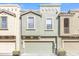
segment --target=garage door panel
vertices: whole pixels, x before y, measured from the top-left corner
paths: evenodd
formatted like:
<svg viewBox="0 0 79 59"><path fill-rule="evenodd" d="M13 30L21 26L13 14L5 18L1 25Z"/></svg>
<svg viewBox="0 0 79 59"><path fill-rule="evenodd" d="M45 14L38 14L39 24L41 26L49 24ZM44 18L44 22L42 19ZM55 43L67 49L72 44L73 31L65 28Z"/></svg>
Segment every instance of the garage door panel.
<svg viewBox="0 0 79 59"><path fill-rule="evenodd" d="M0 42L0 53L12 53L10 52L14 51L15 47L15 43L11 42L12 43L8 42Z"/></svg>
<svg viewBox="0 0 79 59"><path fill-rule="evenodd" d="M72 55L77 55L78 54L79 56L79 42L77 41L70 41L68 42L64 42L64 47L67 53L67 54Z"/></svg>
<svg viewBox="0 0 79 59"><path fill-rule="evenodd" d="M41 54L39 53L45 54L43 53L52 54L53 50L52 48L53 46L53 42L27 42L25 43L25 47L24 51L27 53L38 53Z"/></svg>

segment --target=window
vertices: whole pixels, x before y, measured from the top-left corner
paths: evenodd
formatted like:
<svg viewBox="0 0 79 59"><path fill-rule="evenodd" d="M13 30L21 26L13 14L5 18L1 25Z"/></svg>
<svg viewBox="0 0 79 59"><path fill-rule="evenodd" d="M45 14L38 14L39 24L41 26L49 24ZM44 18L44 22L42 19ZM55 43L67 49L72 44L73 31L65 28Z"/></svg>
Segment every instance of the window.
<svg viewBox="0 0 79 59"><path fill-rule="evenodd" d="M52 29L52 18L47 18L46 23L46 29Z"/></svg>
<svg viewBox="0 0 79 59"><path fill-rule="evenodd" d="M69 18L64 18L64 33L69 33Z"/></svg>
<svg viewBox="0 0 79 59"><path fill-rule="evenodd" d="M28 26L26 26L30 29L34 29L34 17L28 17L27 21L28 25L27 23Z"/></svg>
<svg viewBox="0 0 79 59"><path fill-rule="evenodd" d="M6 16L2 16L0 20L0 28L3 29L7 29L7 17Z"/></svg>

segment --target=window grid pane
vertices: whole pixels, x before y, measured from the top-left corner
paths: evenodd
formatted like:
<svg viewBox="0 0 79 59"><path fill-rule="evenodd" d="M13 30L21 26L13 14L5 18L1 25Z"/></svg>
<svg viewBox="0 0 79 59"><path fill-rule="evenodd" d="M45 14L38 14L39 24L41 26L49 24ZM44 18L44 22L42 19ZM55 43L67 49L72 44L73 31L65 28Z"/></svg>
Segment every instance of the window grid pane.
<svg viewBox="0 0 79 59"><path fill-rule="evenodd" d="M7 17L1 17L2 19L2 28L5 29L7 28Z"/></svg>
<svg viewBox="0 0 79 59"><path fill-rule="evenodd" d="M48 29L52 29L52 18L47 18L46 23L46 28Z"/></svg>
<svg viewBox="0 0 79 59"><path fill-rule="evenodd" d="M34 28L34 17L28 17L28 28Z"/></svg>
<svg viewBox="0 0 79 59"><path fill-rule="evenodd" d="M69 18L64 18L64 33L69 33Z"/></svg>

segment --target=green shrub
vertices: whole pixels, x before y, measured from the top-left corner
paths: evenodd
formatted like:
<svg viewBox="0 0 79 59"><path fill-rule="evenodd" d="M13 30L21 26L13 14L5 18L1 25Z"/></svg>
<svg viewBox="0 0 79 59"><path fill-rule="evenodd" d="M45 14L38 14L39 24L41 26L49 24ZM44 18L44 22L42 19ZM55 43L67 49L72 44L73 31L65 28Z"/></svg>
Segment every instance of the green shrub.
<svg viewBox="0 0 79 59"><path fill-rule="evenodd" d="M65 56L66 55L66 51L62 48L58 50L57 53L58 56Z"/></svg>
<svg viewBox="0 0 79 59"><path fill-rule="evenodd" d="M20 51L13 51L13 56L20 56Z"/></svg>

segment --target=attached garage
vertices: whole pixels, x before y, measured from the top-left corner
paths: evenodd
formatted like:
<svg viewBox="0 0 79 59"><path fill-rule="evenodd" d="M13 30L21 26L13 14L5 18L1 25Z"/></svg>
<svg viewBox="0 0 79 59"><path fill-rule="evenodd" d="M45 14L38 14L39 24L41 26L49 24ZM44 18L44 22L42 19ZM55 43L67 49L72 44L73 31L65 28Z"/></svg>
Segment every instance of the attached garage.
<svg viewBox="0 0 79 59"><path fill-rule="evenodd" d="M13 50L15 50L15 42L0 42L0 53L12 53Z"/></svg>
<svg viewBox="0 0 79 59"><path fill-rule="evenodd" d="M72 39L63 39L63 46L67 53L67 55L79 55L79 40L78 42L79 39L74 38Z"/></svg>
<svg viewBox="0 0 79 59"><path fill-rule="evenodd" d="M25 45L24 52L28 54L36 54L43 55L41 54L45 55L49 55L53 53L54 53L54 43L52 42L46 42L40 41L42 42L25 42Z"/></svg>

